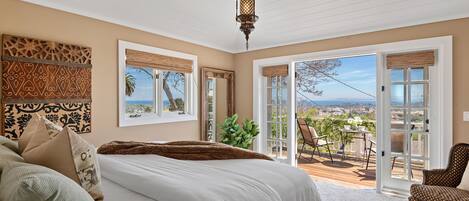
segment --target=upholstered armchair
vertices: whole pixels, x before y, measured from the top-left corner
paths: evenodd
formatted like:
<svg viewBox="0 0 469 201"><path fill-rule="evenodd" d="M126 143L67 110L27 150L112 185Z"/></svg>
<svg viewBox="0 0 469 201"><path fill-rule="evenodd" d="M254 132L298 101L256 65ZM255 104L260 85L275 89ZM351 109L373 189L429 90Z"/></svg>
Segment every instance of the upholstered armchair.
<svg viewBox="0 0 469 201"><path fill-rule="evenodd" d="M449 160L449 164L446 169L424 170L423 173L423 184L413 184L410 190L411 196L409 197L409 201L439 201L452 200L456 201L462 200L469 201L469 191L467 191L455 188L460 184L467 165L469 160L469 144L458 144L452 147Z"/></svg>

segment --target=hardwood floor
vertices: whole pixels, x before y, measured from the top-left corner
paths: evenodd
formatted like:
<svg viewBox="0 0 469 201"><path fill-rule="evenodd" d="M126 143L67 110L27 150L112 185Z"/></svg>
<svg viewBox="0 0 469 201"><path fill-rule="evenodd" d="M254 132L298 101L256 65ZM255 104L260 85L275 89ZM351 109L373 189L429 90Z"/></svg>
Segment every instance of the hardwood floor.
<svg viewBox="0 0 469 201"><path fill-rule="evenodd" d="M365 170L366 163L356 160L349 159L347 160L341 160L340 157L334 157L334 163L331 162L329 158L323 157L314 156L313 160L309 160L311 155L304 154L305 158L298 159L298 167L302 169L308 173L313 179L320 180L331 180L342 183L345 185L351 185L356 188L375 188L375 163L370 164L369 170Z"/></svg>
<svg viewBox="0 0 469 201"><path fill-rule="evenodd" d="M333 164L324 152L320 157L314 154L314 158L310 160L310 154L302 154L302 158L298 160L298 167L302 169L310 175L314 180L322 180L338 182L353 188L375 188L376 184L375 174L376 170L375 157L371 157L368 170L366 170L366 163L360 159L349 157L344 160L337 156L334 157L334 163ZM412 180L416 181L417 183L421 182L423 177L422 172L423 167L419 166L414 167ZM397 161L392 173L395 178L403 174L402 162Z"/></svg>

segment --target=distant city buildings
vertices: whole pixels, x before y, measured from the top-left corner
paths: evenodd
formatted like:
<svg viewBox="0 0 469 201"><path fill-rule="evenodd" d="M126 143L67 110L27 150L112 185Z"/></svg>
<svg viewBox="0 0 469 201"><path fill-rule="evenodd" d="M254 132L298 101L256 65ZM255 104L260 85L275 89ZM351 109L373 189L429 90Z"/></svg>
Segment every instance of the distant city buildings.
<svg viewBox="0 0 469 201"><path fill-rule="evenodd" d="M322 105L302 104L298 104L297 108L300 113L302 112L304 113L308 112L310 116L311 115L317 118L322 118L330 116L336 116L352 114L353 115L362 115L375 114L376 110L375 105L370 103L350 102L345 103L328 105L326 104ZM314 113L310 113L312 112L311 108L314 108Z"/></svg>

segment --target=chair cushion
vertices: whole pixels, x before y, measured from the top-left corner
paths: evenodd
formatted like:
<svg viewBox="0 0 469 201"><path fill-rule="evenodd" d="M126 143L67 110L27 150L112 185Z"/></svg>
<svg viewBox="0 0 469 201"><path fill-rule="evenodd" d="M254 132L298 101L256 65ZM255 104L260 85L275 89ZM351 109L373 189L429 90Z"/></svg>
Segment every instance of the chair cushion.
<svg viewBox="0 0 469 201"><path fill-rule="evenodd" d="M469 191L469 162L467 165L464 173L460 184L459 184L458 188L464 190Z"/></svg>
<svg viewBox="0 0 469 201"><path fill-rule="evenodd" d="M330 145L333 143L329 142L325 142L327 141L320 139L317 141L317 145L320 146L326 145L326 144Z"/></svg>
<svg viewBox="0 0 469 201"><path fill-rule="evenodd" d="M45 166L63 174L79 184L96 200L103 200L103 194L101 190L101 178L95 148L89 144L71 129L67 127L63 129L60 133L53 137L42 127L30 139L22 155L26 162ZM32 148L29 146L35 146Z"/></svg>
<svg viewBox="0 0 469 201"><path fill-rule="evenodd" d="M16 162L11 162L5 167L0 184L0 200L11 201L71 201L93 201L90 195L74 181L55 171L42 166L31 164Z"/></svg>
<svg viewBox="0 0 469 201"><path fill-rule="evenodd" d="M309 127L309 129L313 137L314 138L318 138L319 137L315 129L313 128L315 127Z"/></svg>
<svg viewBox="0 0 469 201"><path fill-rule="evenodd" d="M438 186L434 186L417 184L413 184L411 187L410 192L413 198L418 200L433 201L469 201L469 191L462 190L457 188Z"/></svg>

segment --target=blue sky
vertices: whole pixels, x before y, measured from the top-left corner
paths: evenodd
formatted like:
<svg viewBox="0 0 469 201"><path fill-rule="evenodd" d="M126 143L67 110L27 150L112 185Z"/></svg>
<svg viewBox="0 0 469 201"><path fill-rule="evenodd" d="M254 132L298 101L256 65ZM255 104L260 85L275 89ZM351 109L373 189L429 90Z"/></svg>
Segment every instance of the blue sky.
<svg viewBox="0 0 469 201"><path fill-rule="evenodd" d="M376 55L367 55L365 56L361 56L344 58L340 58L341 66L336 68L337 75L335 78L372 95L376 95ZM322 96L315 96L312 94L305 94L309 98L313 100L325 100L348 99L361 99L372 100L373 98L352 89L329 78L329 81L320 83L317 85L317 89L323 91ZM302 99L300 95L298 99Z"/></svg>
<svg viewBox="0 0 469 201"><path fill-rule="evenodd" d="M335 69L338 75L335 78L355 87L368 93L374 95L376 94L376 59L375 55L369 55L365 56L361 56L344 58L340 58L342 65ZM323 91L322 96L315 96L311 94L304 94L313 100L325 100L348 99L363 99L370 100L372 98L345 86L333 80L329 79L330 81L319 83L316 88ZM127 68L126 72L132 74L136 79L136 88L134 94L130 97L126 97L126 101L141 101L143 100L148 101L152 100L153 81L149 75L133 68ZM176 98L184 96L176 90L172 90L173 94ZM302 99L300 95L298 99Z"/></svg>
<svg viewBox="0 0 469 201"><path fill-rule="evenodd" d="M128 73L134 76L136 81L135 82L135 90L131 97L127 96L126 95L126 100L129 101L143 101L141 100L149 101L153 99L153 94L151 93L154 87L153 86L153 82L152 77L147 74L135 68L128 68L130 67L126 68L126 73Z"/></svg>
<svg viewBox="0 0 469 201"><path fill-rule="evenodd" d="M130 97L126 95L126 100L129 101L149 101L153 100L153 93L154 89L152 77L146 73L136 68L127 67L129 68L126 68L126 73L128 73L134 76L136 85L134 93ZM185 90L183 89L184 84L182 83L181 87L182 86L179 90L175 90L172 86L172 83L168 83L171 87L174 98L182 98L184 95L180 92ZM163 101L167 101L167 98L165 94L163 96ZM151 68L149 71L152 72Z"/></svg>

